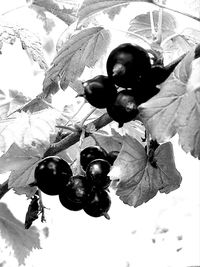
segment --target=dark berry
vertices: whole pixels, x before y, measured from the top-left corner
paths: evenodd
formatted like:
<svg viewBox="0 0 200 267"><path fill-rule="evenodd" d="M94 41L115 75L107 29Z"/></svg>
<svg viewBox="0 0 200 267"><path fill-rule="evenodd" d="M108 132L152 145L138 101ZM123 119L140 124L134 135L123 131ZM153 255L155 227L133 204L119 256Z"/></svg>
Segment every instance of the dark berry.
<svg viewBox="0 0 200 267"><path fill-rule="evenodd" d="M114 162L119 154L119 151L110 151L108 154L108 158L107 159L110 164L113 165Z"/></svg>
<svg viewBox="0 0 200 267"><path fill-rule="evenodd" d="M149 55L145 49L137 45L133 45L129 43L124 43L115 48L109 55L107 61L107 66L106 64L108 76L116 85L126 88L132 87L141 82L149 72L151 68L150 58Z"/></svg>
<svg viewBox="0 0 200 267"><path fill-rule="evenodd" d="M132 120L138 115L138 111L132 91L133 90L123 90L118 93L116 98L114 102L106 108L109 115L114 121L119 122L120 126L124 125L122 124Z"/></svg>
<svg viewBox="0 0 200 267"><path fill-rule="evenodd" d="M106 108L109 103L114 99L117 92L117 89L116 89L114 84L109 80L107 76L100 75L83 83L84 91L84 95L87 101L93 106L97 108Z"/></svg>
<svg viewBox="0 0 200 267"><path fill-rule="evenodd" d="M84 205L83 203L79 202L74 202L67 197L67 193L64 191L62 191L59 195L59 200L62 205L66 208L73 211L78 211L82 209L83 209Z"/></svg>
<svg viewBox="0 0 200 267"><path fill-rule="evenodd" d="M92 193L93 187L88 177L80 175L74 175L76 176L71 176L68 183L65 186L63 191L64 191L68 199L76 203L80 203L84 204L85 201L90 197Z"/></svg>
<svg viewBox="0 0 200 267"><path fill-rule="evenodd" d="M111 200L109 194L104 190L99 190L97 189L94 194L93 198L88 201L86 206L84 207L84 211L89 215L93 217L96 217L105 216L105 218L110 219L109 215L107 213L110 208L111 204Z"/></svg>
<svg viewBox="0 0 200 267"><path fill-rule="evenodd" d="M105 188L107 188L108 187L110 183L110 179L108 175L108 174L110 171L111 166L109 162L105 160L101 159L97 159L90 162L86 170L86 175L96 187Z"/></svg>
<svg viewBox="0 0 200 267"><path fill-rule="evenodd" d="M34 177L35 175L36 184L41 191L49 195L57 195L62 189L64 185L68 182L71 175L72 175L72 171L69 165L66 161L59 157L55 156L51 156L45 158L40 162L39 163L35 169Z"/></svg>
<svg viewBox="0 0 200 267"><path fill-rule="evenodd" d="M107 159L107 153L102 147L98 146L89 146L82 150L80 154L80 162L83 169L84 170L86 170L87 167L90 162L96 159Z"/></svg>

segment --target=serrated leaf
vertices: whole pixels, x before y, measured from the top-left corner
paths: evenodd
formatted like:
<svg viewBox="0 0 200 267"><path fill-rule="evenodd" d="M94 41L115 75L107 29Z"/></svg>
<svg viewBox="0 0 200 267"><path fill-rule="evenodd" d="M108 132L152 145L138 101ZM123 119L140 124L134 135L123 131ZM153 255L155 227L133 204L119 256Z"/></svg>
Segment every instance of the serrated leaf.
<svg viewBox="0 0 200 267"><path fill-rule="evenodd" d="M122 0L84 0L78 12L79 23L90 16L105 10L113 7L113 8L117 6L126 5L130 3L137 2L142 2L153 3L153 1L151 0L128 0L130 1Z"/></svg>
<svg viewBox="0 0 200 267"><path fill-rule="evenodd" d="M147 14L143 14L139 15L132 20L131 19L129 30L130 31L152 40L153 36L152 35L152 29L150 19L150 12L145 13ZM162 39L164 39L171 35L175 33L176 26L176 22L175 17L168 13L164 11L163 10L162 21ZM155 10L154 10L152 13L154 23L155 31L159 30L158 29L159 13L159 11Z"/></svg>
<svg viewBox="0 0 200 267"><path fill-rule="evenodd" d="M25 259L30 253L33 249L41 249L40 244L39 235L36 228L32 227L31 229L27 230L24 229L24 224L15 218L5 203L0 203L0 234L3 239L5 239L7 244L12 247L15 256L19 264L19 265L24 264L25 260Z"/></svg>
<svg viewBox="0 0 200 267"><path fill-rule="evenodd" d="M14 44L16 40L16 33L14 29L14 26L6 25L0 25L0 52L3 46L3 43Z"/></svg>
<svg viewBox="0 0 200 267"><path fill-rule="evenodd" d="M180 173L176 169L174 161L173 151L171 143L166 143L158 147L155 151L154 159L156 160L157 168L153 167L148 160L144 147L135 139L132 138L126 134L122 148L119 154L109 175L114 180L120 180L116 187L116 193L125 204L136 207L148 201L154 197L159 190L162 193L168 193L176 189L180 186L181 180L182 179Z"/></svg>
<svg viewBox="0 0 200 267"><path fill-rule="evenodd" d="M85 67L93 67L100 57L105 53L110 41L110 33L102 27L93 27L91 28L85 29L75 34L64 44L63 48L59 50L57 55L52 63L52 67L47 71L43 84L43 91L45 92L47 87L53 82L60 80L60 85L64 84L63 90L70 84L68 83L75 81L82 73Z"/></svg>
<svg viewBox="0 0 200 267"><path fill-rule="evenodd" d="M37 164L40 159L40 155L37 155L36 151L31 149L30 147L22 149L18 145L14 143L5 154L3 154L0 158L0 173L4 173L10 171L9 180L8 184L9 188L16 187L23 187L27 186L35 181L34 176L34 171Z"/></svg>
<svg viewBox="0 0 200 267"><path fill-rule="evenodd" d="M175 70L165 82L161 86L160 92L154 97L139 107L141 116L151 133L153 138L158 140L158 142L163 142L172 137L177 131L179 134L181 146L186 152L190 152L195 157L200 158L200 151L199 147L200 141L200 78L199 74L200 64L200 58L195 56L200 46L199 45L191 51L180 63Z"/></svg>

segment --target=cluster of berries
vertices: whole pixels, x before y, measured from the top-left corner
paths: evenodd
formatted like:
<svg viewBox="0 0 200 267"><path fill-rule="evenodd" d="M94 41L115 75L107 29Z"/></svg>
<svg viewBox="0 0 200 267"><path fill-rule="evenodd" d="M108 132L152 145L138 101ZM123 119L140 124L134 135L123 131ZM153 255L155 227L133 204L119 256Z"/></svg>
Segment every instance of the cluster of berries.
<svg viewBox="0 0 200 267"><path fill-rule="evenodd" d="M89 216L96 217L105 216L105 218L109 219L108 210L110 209L111 201L108 191L108 188L110 184L110 179L108 175L111 167L119 152L113 151L108 153L102 148L98 146L90 146L82 150L80 156L80 163L84 171L84 175L73 175L72 171L68 163L63 159L57 156L50 156L45 158L41 161L39 163L35 169L35 179L37 187L44 193L50 195L58 195L60 203L66 208L73 211L78 211L83 209Z"/></svg>
<svg viewBox="0 0 200 267"><path fill-rule="evenodd" d="M106 67L108 76L99 75L87 81L83 82L84 91L83 95L91 105L97 108L106 108L109 115L113 120L119 123L119 127L122 127L124 123L128 122L136 118L138 111L137 107L142 103L143 103L159 92L159 90L153 82L151 82L151 74L152 66L149 54L145 49L137 45L133 45L129 43L124 43L112 50L107 59Z"/></svg>

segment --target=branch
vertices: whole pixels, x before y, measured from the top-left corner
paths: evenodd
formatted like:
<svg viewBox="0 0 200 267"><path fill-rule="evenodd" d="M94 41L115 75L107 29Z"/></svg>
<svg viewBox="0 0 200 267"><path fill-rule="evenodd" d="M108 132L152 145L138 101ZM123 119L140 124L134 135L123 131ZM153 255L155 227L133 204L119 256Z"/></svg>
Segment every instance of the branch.
<svg viewBox="0 0 200 267"><path fill-rule="evenodd" d="M80 138L82 130L76 131L78 132L72 132L72 133L68 135L60 141L56 143L51 144L44 154L44 157L54 155L68 148L78 142ZM96 131L110 123L112 120L110 116L107 113L103 114L103 115L92 122L91 122L85 126L86 130L86 136L90 134L88 132L87 134L87 129L94 128L95 130Z"/></svg>
<svg viewBox="0 0 200 267"><path fill-rule="evenodd" d="M68 9L64 8L60 8L58 4L57 4L51 0L33 0L32 4L34 7L34 5L45 9L47 11L51 13L63 21L68 25L71 25L76 19L75 12L74 8Z"/></svg>
<svg viewBox="0 0 200 267"><path fill-rule="evenodd" d="M78 142L80 138L82 130L77 130L77 132L74 132L68 135L61 140L61 141L51 144L49 148L45 152L43 157L54 155L68 148ZM106 113L100 117L93 121L89 123L85 126L86 132L86 136L88 136L87 129L95 129L95 131L100 130L98 129L102 128L108 124L112 121L112 118ZM0 199L11 189L9 188L8 187L8 180L7 180L2 184L0 186Z"/></svg>

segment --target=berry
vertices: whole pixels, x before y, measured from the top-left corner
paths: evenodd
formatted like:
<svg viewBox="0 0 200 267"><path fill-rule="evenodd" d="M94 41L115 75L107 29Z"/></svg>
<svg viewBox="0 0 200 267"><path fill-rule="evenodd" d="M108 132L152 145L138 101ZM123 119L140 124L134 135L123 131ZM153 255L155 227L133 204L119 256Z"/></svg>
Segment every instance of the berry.
<svg viewBox="0 0 200 267"><path fill-rule="evenodd" d="M74 202L67 197L67 193L64 191L62 191L59 195L59 200L62 205L66 208L73 211L78 211L82 209L83 209L84 206L83 203L79 202Z"/></svg>
<svg viewBox="0 0 200 267"><path fill-rule="evenodd" d="M92 190L93 188L89 180L86 176L78 175L74 175L76 176L71 176L68 183L66 184L62 193L63 195L63 191L67 198L73 202L77 203L81 203L83 206L87 199L89 199L93 191Z"/></svg>
<svg viewBox="0 0 200 267"><path fill-rule="evenodd" d="M107 159L110 164L113 165L115 160L116 160L117 157L119 153L119 151L110 151L108 154L108 159Z"/></svg>
<svg viewBox="0 0 200 267"><path fill-rule="evenodd" d="M36 184L41 191L46 194L51 195L57 195L62 189L64 185L68 182L70 177L72 174L71 168L67 162L61 158L57 156L50 156L45 158L40 162L39 163L35 169L35 173L34 174L36 182Z"/></svg>
<svg viewBox="0 0 200 267"><path fill-rule="evenodd" d="M133 45L129 43L124 43L115 48L109 55L107 61L106 65L108 77L117 85L121 87L128 88L132 87L141 82L141 80L145 80L146 74L147 76L151 68L150 58L149 55L145 49L137 45Z"/></svg>
<svg viewBox="0 0 200 267"><path fill-rule="evenodd" d="M99 190L97 188L92 199L89 200L84 208L84 211L89 215L93 217L96 217L105 216L105 218L110 219L109 215L107 213L110 208L111 204L111 200L109 194L104 190Z"/></svg>
<svg viewBox="0 0 200 267"><path fill-rule="evenodd" d="M110 178L109 178L108 174L110 170L111 166L109 162L105 160L101 159L97 159L90 162L86 170L86 175L96 187L104 188L105 189L109 186L110 182Z"/></svg>
<svg viewBox="0 0 200 267"><path fill-rule="evenodd" d="M119 122L119 126L120 128L123 124L132 120L138 115L139 111L138 111L132 91L133 90L123 90L118 93L116 98L114 102L109 106L107 107L107 111L109 115L114 121Z"/></svg>
<svg viewBox="0 0 200 267"><path fill-rule="evenodd" d="M99 75L83 83L84 91L84 96L91 105L97 108L106 108L109 103L114 99L117 92L117 90L113 84L111 82L107 76Z"/></svg>
<svg viewBox="0 0 200 267"><path fill-rule="evenodd" d="M80 154L80 163L84 171L87 167L90 162L96 159L107 159L107 153L102 147L98 146L89 146L82 150Z"/></svg>

